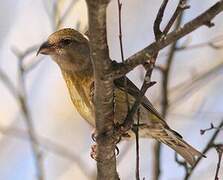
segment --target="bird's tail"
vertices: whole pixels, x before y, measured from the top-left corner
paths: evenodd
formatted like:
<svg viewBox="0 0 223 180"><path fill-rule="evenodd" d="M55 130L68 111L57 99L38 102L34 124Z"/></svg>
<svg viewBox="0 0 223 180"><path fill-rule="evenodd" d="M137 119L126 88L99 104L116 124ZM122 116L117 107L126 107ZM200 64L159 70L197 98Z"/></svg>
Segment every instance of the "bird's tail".
<svg viewBox="0 0 223 180"><path fill-rule="evenodd" d="M157 136L154 138L161 142L167 145L174 150L180 155L192 166L195 164L197 158L203 156L201 157L205 157L205 155L204 155L200 152L194 148L182 139L182 136L180 135L176 132L170 129L166 129L165 127L165 136L163 133L161 136Z"/></svg>

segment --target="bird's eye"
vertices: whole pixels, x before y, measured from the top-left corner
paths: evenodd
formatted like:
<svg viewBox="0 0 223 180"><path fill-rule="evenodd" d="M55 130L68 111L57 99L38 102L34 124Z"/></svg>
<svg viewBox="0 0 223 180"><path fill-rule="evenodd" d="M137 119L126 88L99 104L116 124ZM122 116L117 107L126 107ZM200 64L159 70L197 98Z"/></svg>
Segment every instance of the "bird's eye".
<svg viewBox="0 0 223 180"><path fill-rule="evenodd" d="M60 42L61 47L62 46L66 46L72 43L72 40L70 39L62 39Z"/></svg>

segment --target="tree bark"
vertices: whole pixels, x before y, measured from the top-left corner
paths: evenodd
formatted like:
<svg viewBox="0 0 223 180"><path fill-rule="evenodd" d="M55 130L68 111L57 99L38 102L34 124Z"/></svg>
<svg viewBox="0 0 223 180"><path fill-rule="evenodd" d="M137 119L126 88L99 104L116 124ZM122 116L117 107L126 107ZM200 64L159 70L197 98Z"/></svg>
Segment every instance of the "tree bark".
<svg viewBox="0 0 223 180"><path fill-rule="evenodd" d="M106 11L109 1L107 0L87 0L88 11L89 21L89 28L90 42L91 56L93 65L95 81L94 104L95 109L96 131L97 136L96 137L97 146L96 147L97 173L97 180L115 180L119 179L118 174L116 168L116 158L115 154L116 140L113 136L114 126L113 119L114 115L113 100L113 81L108 79L103 78L108 71L111 67L111 62L109 56L107 41L106 22Z"/></svg>

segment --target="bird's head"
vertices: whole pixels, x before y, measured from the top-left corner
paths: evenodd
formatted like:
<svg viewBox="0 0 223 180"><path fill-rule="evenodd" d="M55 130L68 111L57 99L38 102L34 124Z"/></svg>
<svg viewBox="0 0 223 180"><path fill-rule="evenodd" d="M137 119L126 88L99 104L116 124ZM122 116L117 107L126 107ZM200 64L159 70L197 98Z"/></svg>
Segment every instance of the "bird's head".
<svg viewBox="0 0 223 180"><path fill-rule="evenodd" d="M48 37L48 40L41 45L37 53L37 55L39 54L50 55L55 62L59 65L62 70L69 71L82 71L91 68L90 54L89 43L87 37L79 32L73 29L67 28L56 31Z"/></svg>

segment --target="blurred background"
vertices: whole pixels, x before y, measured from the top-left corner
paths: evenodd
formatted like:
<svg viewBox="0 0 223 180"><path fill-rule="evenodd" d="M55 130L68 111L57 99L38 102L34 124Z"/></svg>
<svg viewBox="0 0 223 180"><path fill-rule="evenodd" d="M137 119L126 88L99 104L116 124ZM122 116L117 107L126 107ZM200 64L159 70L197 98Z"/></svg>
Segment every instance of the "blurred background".
<svg viewBox="0 0 223 180"><path fill-rule="evenodd" d="M93 143L91 136L93 130L80 116L74 108L69 97L68 91L58 67L49 57L35 55L39 45L55 30L65 27L71 27L84 33L87 29L87 12L85 0L16 0L1 1L0 9L0 131L0 180L36 180L36 161L32 150L40 148L42 165L45 179L50 180L66 180L77 179L86 180L95 179L96 175L95 167L96 163L90 156L90 148ZM211 130L201 135L200 130L210 127L210 123L217 127L222 121L223 114L223 13L214 18L214 28L202 27L180 40L174 53L169 75L168 90L168 98L169 102L166 119L171 127L179 132L191 144L199 150L203 150L216 129ZM162 0L129 0L122 2L122 21L124 53L125 59L154 41L153 29L153 23ZM119 144L120 152L118 159L118 169L121 179L128 180L135 179L135 141L124 141ZM120 62L120 51L118 35L118 15L117 0L112 0L108 9L108 41L111 58ZM161 180L178 180L183 179L185 171L174 159L174 152L166 146L161 147ZM162 100L163 92L162 87L163 77L160 69L165 65L169 56L170 47L160 52L157 61L157 67L153 73L152 79L158 83L147 91L147 95L153 102L157 109L162 110ZM150 139L140 139L140 177L147 179L152 179L153 153L154 141ZM200 162L193 173L190 179L200 179L209 180L214 178L218 156L214 148L207 152L208 157ZM204 0L202 1L189 1L191 8L185 11L182 20L182 24L192 19L215 3L215 0ZM128 75L140 88L143 78L144 72L142 67L138 67ZM175 9L178 1L174 0L169 3L162 25L168 21ZM221 131L214 142L223 144L223 131ZM223 179L223 168L220 168L219 178Z"/></svg>

